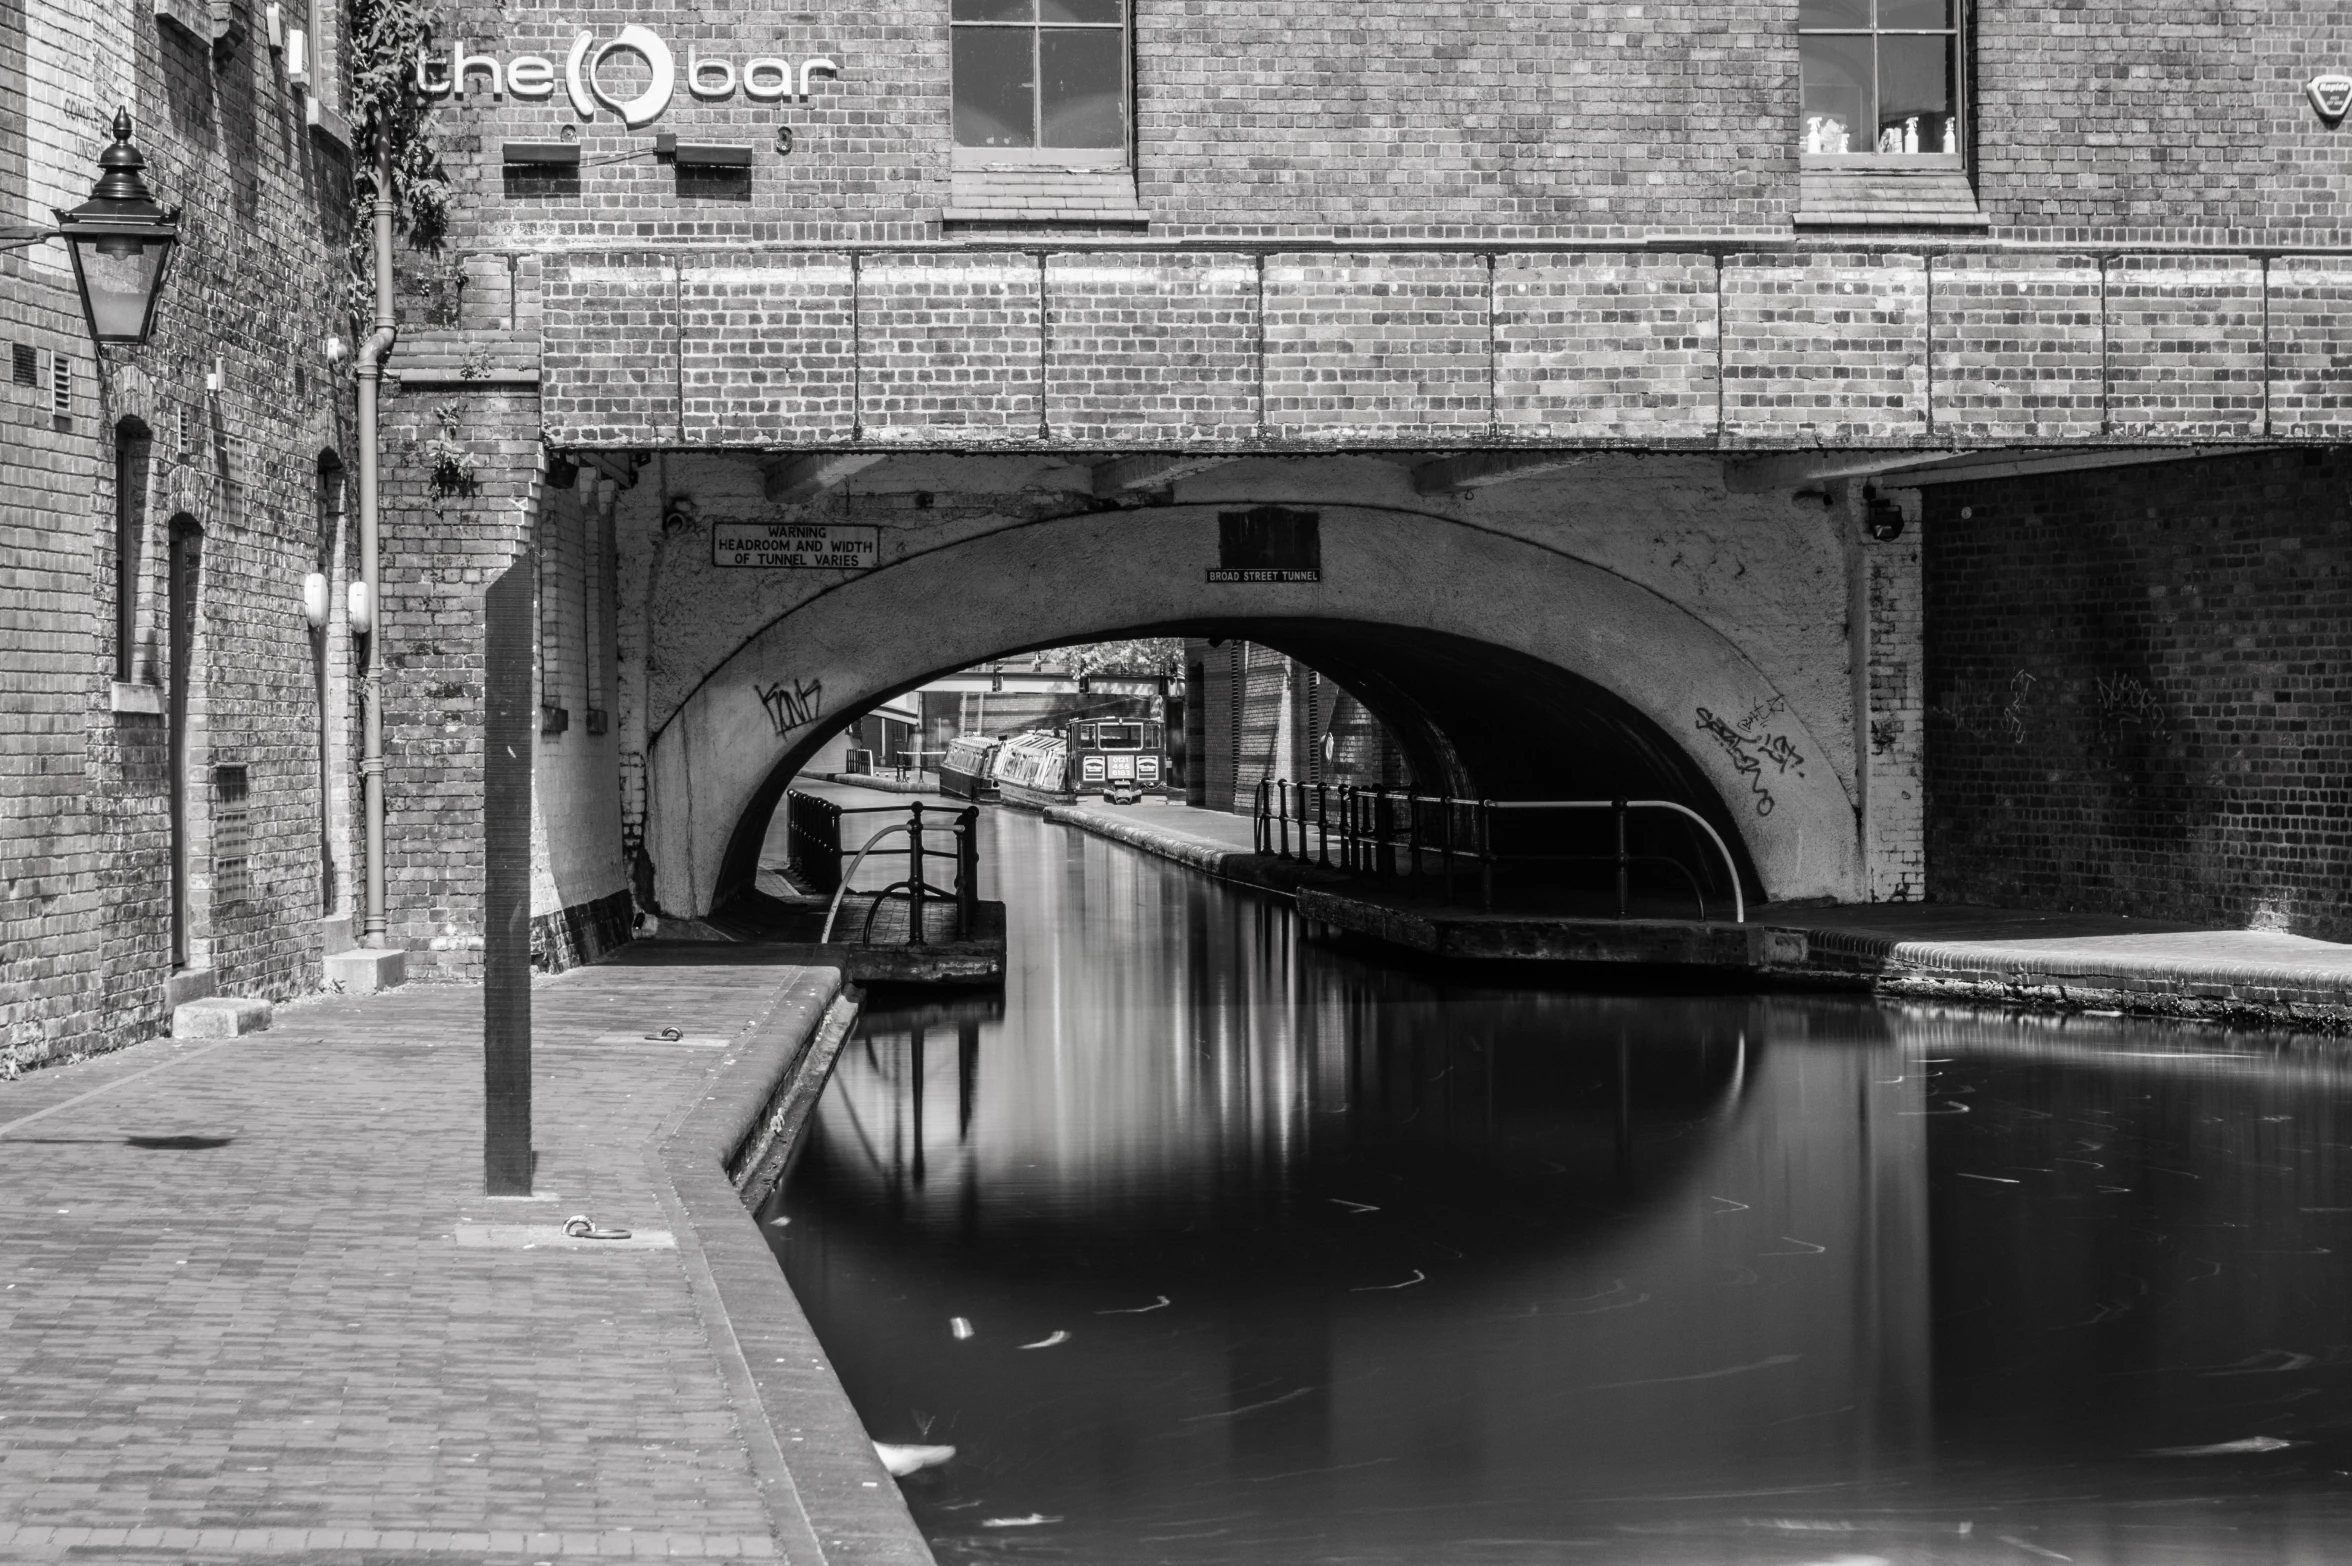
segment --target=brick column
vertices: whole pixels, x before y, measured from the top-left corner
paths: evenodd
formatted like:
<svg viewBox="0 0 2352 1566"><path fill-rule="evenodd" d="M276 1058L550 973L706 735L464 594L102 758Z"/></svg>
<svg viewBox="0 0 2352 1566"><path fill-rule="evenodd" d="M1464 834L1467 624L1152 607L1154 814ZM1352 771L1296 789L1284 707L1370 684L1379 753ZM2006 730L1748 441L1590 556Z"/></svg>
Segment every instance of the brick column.
<svg viewBox="0 0 2352 1566"><path fill-rule="evenodd" d="M1924 851L1924 690L1920 496L1917 490L1893 492L1905 519L1900 537L1885 541L1872 538L1857 487L1849 502L1856 546L1853 634L1856 665L1856 754L1864 894L1870 902L1923 900L1927 896Z"/></svg>

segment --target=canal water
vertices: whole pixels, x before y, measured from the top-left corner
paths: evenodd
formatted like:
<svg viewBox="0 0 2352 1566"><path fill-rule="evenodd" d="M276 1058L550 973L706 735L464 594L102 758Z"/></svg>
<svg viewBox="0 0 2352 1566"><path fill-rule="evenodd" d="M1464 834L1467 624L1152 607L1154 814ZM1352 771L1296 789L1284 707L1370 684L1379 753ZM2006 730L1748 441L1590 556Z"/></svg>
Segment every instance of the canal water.
<svg viewBox="0 0 2352 1566"><path fill-rule="evenodd" d="M765 1232L875 1439L956 1449L901 1484L941 1561L1454 1563L2297 1562L2352 1558L2352 1080L2337 1046L2290 1037L1785 995L1601 995L1442 979L1306 940L1285 907L1031 816L990 812L985 857L1011 913L1011 970L1003 1001L873 1006L848 1044Z"/></svg>

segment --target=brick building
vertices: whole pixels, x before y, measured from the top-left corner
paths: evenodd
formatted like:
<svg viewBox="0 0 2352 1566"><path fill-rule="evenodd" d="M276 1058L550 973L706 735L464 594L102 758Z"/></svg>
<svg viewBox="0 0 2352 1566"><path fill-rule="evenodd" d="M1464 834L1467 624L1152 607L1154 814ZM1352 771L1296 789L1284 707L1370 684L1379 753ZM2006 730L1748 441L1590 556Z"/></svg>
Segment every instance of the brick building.
<svg viewBox="0 0 2352 1566"><path fill-rule="evenodd" d="M117 1045L161 1032L174 1002L218 989L280 997L317 988L322 954L351 898L351 664L342 622L313 633L302 609L306 574L347 570L348 401L327 344L348 330L340 300L348 151L330 86L307 92L262 29L258 7L137 7L114 0L29 0L0 9L0 319L9 372L0 383L0 959L0 1070ZM33 241L58 209L86 201L116 108L129 107L157 198L182 208L181 247L148 345L96 354L61 243Z"/></svg>
<svg viewBox="0 0 2352 1566"><path fill-rule="evenodd" d="M1353 762L1499 795L1656 788L1720 822L1765 897L1983 897L2343 931L2345 729L2329 687L2347 633L2326 600L2345 534L2340 445L2352 430L2352 132L2331 77L2352 68L2352 17L2336 9L1813 0L1734 6L1270 5L1206 0L892 0L758 18L675 8L456 6L423 73L458 194L447 248L408 257L388 432L383 639L393 932L417 971L469 972L479 947L483 589L529 550L541 621L536 914L549 963L590 955L648 917L701 914L737 887L783 782L865 706L951 668L1087 637L1182 633L1203 653L1196 722L1249 680L1285 681L1292 744L1356 701L1394 736L1395 754ZM322 891L350 772L339 719L325 721L323 786L225 714L300 716L319 678L277 575L314 556L329 398L288 345L326 326L332 146L261 41L193 53L168 22L114 24L154 101L160 183L251 216L220 247L288 230L237 265L318 272L317 306L255 313L185 271L141 384L170 408L223 355L242 449L217 488L254 542L238 697L208 686L207 765L245 765L260 911L216 919L214 971L260 989L304 983ZM10 658L51 706L12 738L11 801L41 828L6 903L9 928L88 931L156 886L164 816L105 694L99 618ZM58 625L110 601L85 497L108 489L126 373L90 374L91 426L61 435L22 387L10 413L61 499L26 522ZM140 1027L154 961L99 1007L83 979L12 977L9 1004L58 1039ZM78 351L27 257L6 296L35 349ZM108 939L162 950L151 911L84 935L91 971ZM474 484L436 486L425 452L443 438L477 456ZM329 631L326 712L349 664Z"/></svg>

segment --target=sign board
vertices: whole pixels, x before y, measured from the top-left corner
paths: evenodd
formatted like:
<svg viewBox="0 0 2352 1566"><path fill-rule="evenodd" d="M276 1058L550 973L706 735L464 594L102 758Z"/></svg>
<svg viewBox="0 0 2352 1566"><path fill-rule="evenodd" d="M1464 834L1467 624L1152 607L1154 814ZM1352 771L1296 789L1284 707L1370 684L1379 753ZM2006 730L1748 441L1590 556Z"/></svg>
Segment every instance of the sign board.
<svg viewBox="0 0 2352 1566"><path fill-rule="evenodd" d="M720 522L713 526L713 558L715 566L775 569L870 570L879 564L879 530L876 526L818 522Z"/></svg>
<svg viewBox="0 0 2352 1566"><path fill-rule="evenodd" d="M1206 571L1207 583L1320 583L1319 513L1268 506L1219 514L1219 566Z"/></svg>

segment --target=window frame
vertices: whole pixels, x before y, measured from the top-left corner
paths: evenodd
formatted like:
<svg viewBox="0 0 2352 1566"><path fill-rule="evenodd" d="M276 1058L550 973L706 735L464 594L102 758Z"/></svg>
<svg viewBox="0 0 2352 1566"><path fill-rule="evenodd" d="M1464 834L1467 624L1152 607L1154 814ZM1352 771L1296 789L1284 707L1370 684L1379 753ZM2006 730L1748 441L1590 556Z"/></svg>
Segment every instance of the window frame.
<svg viewBox="0 0 2352 1566"><path fill-rule="evenodd" d="M1872 20L1868 27L1809 27L1799 24L1799 89L1796 116L1800 159L1805 167L1821 169L1967 169L1971 154L1973 135L1969 0L1952 0L1951 25L1940 28L1883 28L1877 24L1879 0L1869 0ZM1878 39L1888 37L1941 37L1950 40L1953 102L1951 113L1957 127L1958 150L1954 152L1887 153L1876 150L1875 135L1866 149L1842 154L1809 151L1803 146L1804 107L1803 40L1812 37L1868 38L1871 48L1873 113L1880 103Z"/></svg>
<svg viewBox="0 0 2352 1566"><path fill-rule="evenodd" d="M1046 170L1076 169L1106 173L1132 170L1135 135L1135 8L1138 0L1120 0L1121 17L1117 23L1046 22L1038 15L1043 0L1030 0L1031 16L1025 21L957 20L951 0L949 22L949 103L951 162L956 170L976 170L1009 166L1031 166ZM1043 136L1043 103L1042 34L1052 29L1119 32L1123 137L1116 147L1000 147L966 146L955 140L956 88L954 76L955 41L962 31L1026 31L1030 37L1032 136L1041 144Z"/></svg>

